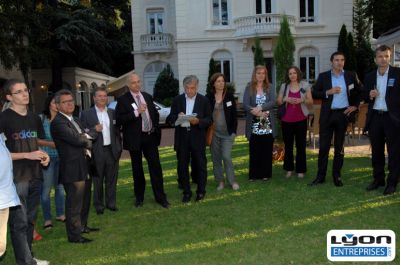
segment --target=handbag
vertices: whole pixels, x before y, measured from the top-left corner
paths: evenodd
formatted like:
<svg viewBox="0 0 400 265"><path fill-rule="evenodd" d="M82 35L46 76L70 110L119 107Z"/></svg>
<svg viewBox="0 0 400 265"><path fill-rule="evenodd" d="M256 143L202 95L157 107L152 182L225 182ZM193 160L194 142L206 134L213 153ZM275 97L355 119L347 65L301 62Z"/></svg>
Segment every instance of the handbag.
<svg viewBox="0 0 400 265"><path fill-rule="evenodd" d="M212 124L208 127L206 135L206 145L209 146L211 145L212 140L215 128L215 127L214 123L210 123Z"/></svg>
<svg viewBox="0 0 400 265"><path fill-rule="evenodd" d="M281 120L285 114L286 112L286 103L284 103L279 106L278 107L277 116L279 120ZM288 84L286 84L285 87L283 95L285 96L286 94Z"/></svg>

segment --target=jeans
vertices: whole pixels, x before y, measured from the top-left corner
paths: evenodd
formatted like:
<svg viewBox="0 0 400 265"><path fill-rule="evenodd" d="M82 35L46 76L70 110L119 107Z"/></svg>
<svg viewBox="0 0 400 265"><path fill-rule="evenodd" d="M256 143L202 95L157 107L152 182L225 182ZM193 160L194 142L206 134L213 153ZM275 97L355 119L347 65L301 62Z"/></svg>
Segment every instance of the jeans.
<svg viewBox="0 0 400 265"><path fill-rule="evenodd" d="M32 246L34 223L36 217L37 209L40 199L40 193L42 182L40 179L35 179L28 181L22 181L15 183L17 192L21 202L21 206L10 207L9 219L10 233L16 259L17 265L28 264L36 264L32 256Z"/></svg>
<svg viewBox="0 0 400 265"><path fill-rule="evenodd" d="M234 134L224 137L220 137L214 134L212 139L211 146L210 146L213 165L213 173L217 182L221 182L224 181L222 162L223 161L226 176L228 180L231 185L235 182L235 178L234 167L232 161L231 150L232 152L232 146L235 138Z"/></svg>
<svg viewBox="0 0 400 265"><path fill-rule="evenodd" d="M52 158L48 168L43 171L43 182L41 194L41 205L42 207L44 220L47 221L52 219L51 212L51 201L50 196L51 188L54 187L55 191L55 200L56 216L58 217L64 215L64 189L63 185L58 183L59 171L59 157L55 158Z"/></svg>

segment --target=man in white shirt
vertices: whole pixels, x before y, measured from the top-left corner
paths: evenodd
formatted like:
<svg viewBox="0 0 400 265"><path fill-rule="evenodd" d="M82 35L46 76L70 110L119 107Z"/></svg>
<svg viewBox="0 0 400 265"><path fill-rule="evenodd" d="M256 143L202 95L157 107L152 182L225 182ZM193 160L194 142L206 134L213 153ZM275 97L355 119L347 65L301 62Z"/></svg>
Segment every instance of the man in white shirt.
<svg viewBox="0 0 400 265"><path fill-rule="evenodd" d="M93 98L95 106L82 112L80 119L84 128L88 130L88 134L93 138L93 145L92 150L93 160L93 164L91 172L94 186L93 197L93 203L96 210L97 214L103 214L105 207L111 211L117 211L116 202L116 196L118 169L118 165L121 152L121 148L119 130L116 126L115 111L107 108L108 98L107 89L103 87L94 88L94 94Z"/></svg>

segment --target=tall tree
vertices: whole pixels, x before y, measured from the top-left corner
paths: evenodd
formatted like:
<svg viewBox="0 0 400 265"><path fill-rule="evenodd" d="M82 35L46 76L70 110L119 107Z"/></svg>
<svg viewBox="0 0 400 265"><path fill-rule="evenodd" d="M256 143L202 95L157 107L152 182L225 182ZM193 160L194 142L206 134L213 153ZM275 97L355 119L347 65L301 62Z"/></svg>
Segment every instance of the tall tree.
<svg viewBox="0 0 400 265"><path fill-rule="evenodd" d="M28 87L30 86L29 77L29 71L32 63L32 59L35 55L35 48L30 45L29 41L32 37L31 27L36 27L38 22L31 0L2 0L0 6L0 61L4 68L9 69L16 67L20 70L23 76L24 80Z"/></svg>
<svg viewBox="0 0 400 265"><path fill-rule="evenodd" d="M348 70L355 71L357 68L357 63L356 54L353 37L351 32L349 32L347 37L348 53L348 57L346 58L345 69Z"/></svg>
<svg viewBox="0 0 400 265"><path fill-rule="evenodd" d="M254 66L261 65L265 65L264 56L260 41L260 38L256 37L254 41L255 44L254 49Z"/></svg>
<svg viewBox="0 0 400 265"><path fill-rule="evenodd" d="M207 94L211 94L212 88L213 85L210 83L210 79L213 74L217 72L216 64L214 59L212 58L210 58L209 63L209 69L207 83L206 92Z"/></svg>
<svg viewBox="0 0 400 265"><path fill-rule="evenodd" d="M154 88L154 99L159 102L163 103L165 105L170 106L174 97L179 94L179 81L174 77L174 73L171 69L170 65L166 65L168 66L162 70L159 75L156 81Z"/></svg>
<svg viewBox="0 0 400 265"><path fill-rule="evenodd" d="M276 66L276 88L278 89L285 81L285 77L287 69L294 63L294 56L295 46L294 39L291 33L287 17L288 16L284 15L281 22L280 26L280 30L276 46L273 52L274 61Z"/></svg>
<svg viewBox="0 0 400 265"><path fill-rule="evenodd" d="M371 47L370 41L372 20L367 14L367 8L368 0L355 0L354 4L353 15L353 29L355 36L355 52L357 61L356 70L358 75L361 80L363 80L366 73L372 70L375 66L374 57L374 53Z"/></svg>
<svg viewBox="0 0 400 265"><path fill-rule="evenodd" d="M368 0L366 8L366 16L373 18L373 37L377 38L384 33L393 28L400 26L400 18L399 14L400 0Z"/></svg>
<svg viewBox="0 0 400 265"><path fill-rule="evenodd" d="M348 35L347 30L345 25L343 24L340 30L338 41L337 51L343 52L347 59L348 51L349 53L348 40Z"/></svg>

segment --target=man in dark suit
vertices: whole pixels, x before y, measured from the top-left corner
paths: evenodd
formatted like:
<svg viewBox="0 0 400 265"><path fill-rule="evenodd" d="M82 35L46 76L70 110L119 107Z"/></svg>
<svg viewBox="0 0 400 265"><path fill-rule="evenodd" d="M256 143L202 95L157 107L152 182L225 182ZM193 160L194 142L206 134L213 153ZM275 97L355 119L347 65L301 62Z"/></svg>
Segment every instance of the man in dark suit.
<svg viewBox="0 0 400 265"><path fill-rule="evenodd" d="M87 227L87 220L90 204L90 195L91 181L88 181L88 158L91 146L90 137L85 132L79 121L72 116L75 108L73 94L68 90L64 89L57 92L54 98L59 111L51 124L51 133L55 143L60 159L60 166L59 173L60 181L64 186L66 193L66 229L69 242L76 243L87 243L93 241L80 235L84 232L97 231L97 228L91 228Z"/></svg>
<svg viewBox="0 0 400 265"><path fill-rule="evenodd" d="M312 92L314 99L322 99L320 118L320 146L318 158L318 170L316 178L310 185L317 185L325 182L328 160L329 151L333 135L334 135L334 156L332 172L333 179L335 186L340 187L344 185L341 179L341 169L343 165L344 153L344 142L346 130L349 122L353 121L355 112L358 108L360 100L361 85L355 73L343 70L345 62L344 54L340 52L334 52L331 56L330 60L332 64L332 69L320 74Z"/></svg>
<svg viewBox="0 0 400 265"><path fill-rule="evenodd" d="M192 74L184 78L183 83L185 91L186 92L174 98L170 114L167 119L169 123L175 127L175 131L174 148L177 154L178 166L178 178L183 188L183 197L182 202L186 203L190 201L192 194L190 187L189 174L189 162L191 158L196 166L197 190L197 194L196 201L201 201L204 197L206 192L205 188L207 179L207 162L205 153L206 145L206 132L211 123L211 109L209 101L206 97L198 93L198 78ZM191 117L189 121L181 124L175 124L180 115L190 115L196 113L196 117Z"/></svg>
<svg viewBox="0 0 400 265"><path fill-rule="evenodd" d="M391 50L388 46L382 45L375 50L375 61L379 68L366 75L364 82L364 92L365 101L369 103L368 107L367 122L365 128L369 135L372 149L373 182L367 188L368 192L374 190L381 186L385 186L385 143L386 143L388 154L388 165L389 173L385 190L383 194L388 195L393 194L396 190L397 183L400 175L400 138L398 135L400 131L400 68L390 66Z"/></svg>
<svg viewBox="0 0 400 265"><path fill-rule="evenodd" d="M111 109L107 109L108 96L106 87L99 87L94 90L94 98L95 106L82 112L80 119L84 128L88 128L88 133L93 139L92 154L93 172L91 172L94 186L93 201L97 214L104 214L104 207L112 211L117 211L116 202L116 194L118 170L118 166L121 150L119 131L116 125L115 112ZM105 181L105 204L104 201L104 193L103 184Z"/></svg>
<svg viewBox="0 0 400 265"><path fill-rule="evenodd" d="M164 192L163 181L163 175L159 157L158 146L160 142L161 132L159 126L159 114L154 105L151 95L141 91L141 81L138 75L134 73L128 76L128 83L129 91L118 98L116 109L117 124L122 126L123 138L123 148L130 152L134 184L134 191L136 199L135 207L143 207L145 184L145 179L142 162L142 153L147 160L155 201L165 208L169 208L170 205Z"/></svg>

